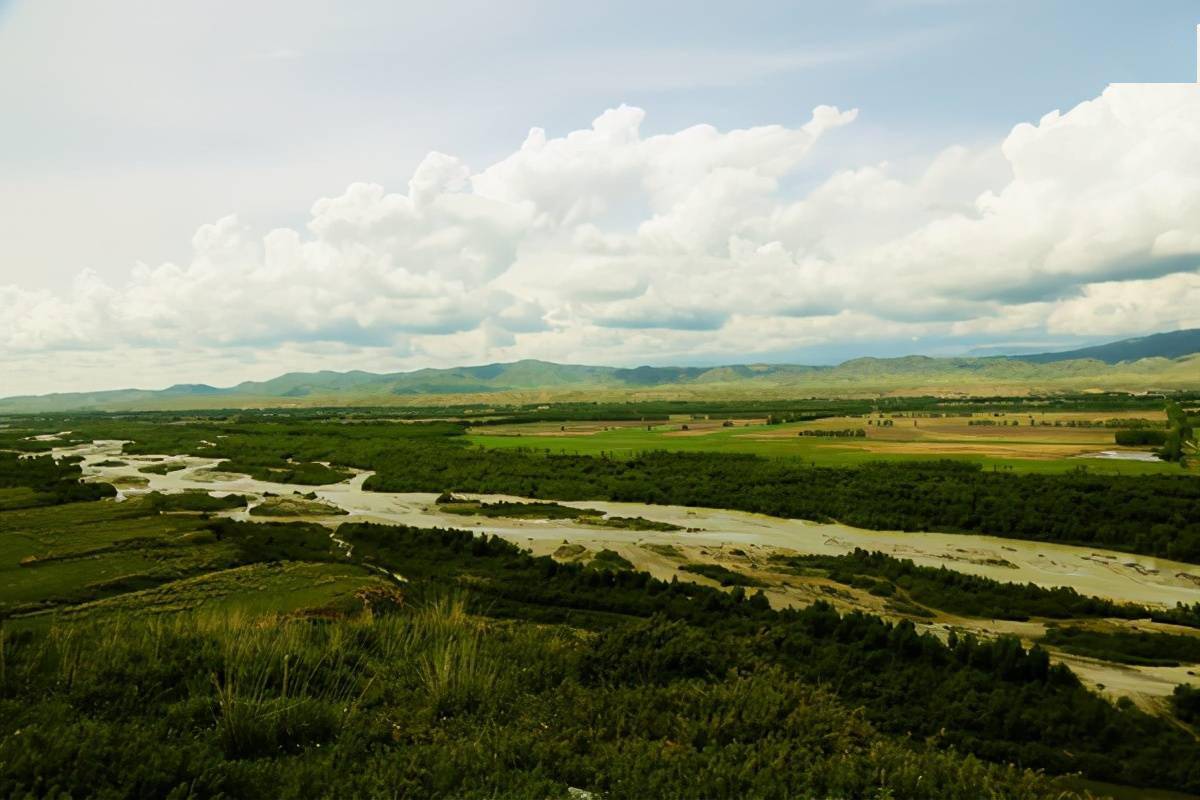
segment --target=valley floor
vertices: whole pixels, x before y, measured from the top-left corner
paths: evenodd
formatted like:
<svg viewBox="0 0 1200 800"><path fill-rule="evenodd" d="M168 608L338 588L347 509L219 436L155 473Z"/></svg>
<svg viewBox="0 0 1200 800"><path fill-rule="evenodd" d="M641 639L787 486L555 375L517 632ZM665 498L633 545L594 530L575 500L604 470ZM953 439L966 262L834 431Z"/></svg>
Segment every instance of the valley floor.
<svg viewBox="0 0 1200 800"><path fill-rule="evenodd" d="M852 417L768 426L765 420L675 420L659 426L589 422L497 425L467 437L505 453L465 446L461 423L341 425L336 417L281 423L270 416L223 420L82 420L83 430L7 432L0 509L0 795L229 796L584 797L952 797L1067 798L1084 789L1124 797L1122 784L1200 791L1200 692L1200 592L1190 476L998 475L945 462L911 470L892 464L829 471L720 453L794 448L839 463L986 449L999 472L1008 447L1025 463L1055 465L1104 446L1111 432L1093 425L1028 425L1019 432L942 417L843 436ZM622 437L717 453L621 460L605 449ZM831 476L861 481L867 503L780 506L774 498L828 497ZM666 499L819 516L823 522L696 505L553 499L558 496ZM541 444L580 443L597 458L546 459ZM1106 465L1097 472L1178 470L1177 466L1137 461ZM932 522L941 508L971 508L970 524ZM1080 533L1132 552L1071 544ZM1036 505L1037 487L1055 502ZM25 456L48 447L54 458Z"/></svg>
<svg viewBox="0 0 1200 800"><path fill-rule="evenodd" d="M272 517L281 521L311 521L333 526L346 522L372 522L426 528L462 528L503 538L537 555L563 557L563 545L580 546L565 558L583 562L603 550L613 551L636 568L663 580L681 579L717 587L717 581L680 568L687 564L714 563L754 578L774 607L802 607L822 598L842 610L859 610L894 618L906 617L882 598L824 579L781 573L769 563L773 556L797 553L838 555L860 548L1009 583L1069 587L1084 595L1161 608L1200 603L1200 566L1101 549L975 535L876 531L729 510L600 501L562 502L563 506L598 510L611 517L641 518L677 526L681 531L621 530L563 520L486 518L447 513L435 503L436 494L364 491L365 471L345 482L317 487L258 480L243 474L215 472L216 460L180 455L125 455L118 440L56 449L56 454L82 456L85 476L122 486L122 498L151 492L206 491L216 494L233 493L255 497L249 508L223 513L233 519L253 520L263 497L312 494L317 501L339 512ZM1165 666L1122 665L1052 650L1053 658L1070 666L1088 685L1114 697L1129 696L1146 709L1159 712L1176 685L1194 680L1199 665ZM1042 637L1051 621L988 620L940 613L933 618L911 617L918 626L945 638L951 629L985 637L1011 633L1030 645ZM1108 630L1191 631L1144 620L1111 620L1100 626ZM494 495L470 495L485 502L528 502L528 498ZM162 475L142 471L159 463L175 467Z"/></svg>

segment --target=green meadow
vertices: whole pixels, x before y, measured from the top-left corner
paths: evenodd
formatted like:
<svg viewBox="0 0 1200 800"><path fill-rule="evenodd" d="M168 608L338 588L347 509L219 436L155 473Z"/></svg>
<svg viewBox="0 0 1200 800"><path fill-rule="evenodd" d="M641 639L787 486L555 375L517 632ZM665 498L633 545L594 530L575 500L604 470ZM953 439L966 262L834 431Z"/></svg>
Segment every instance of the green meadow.
<svg viewBox="0 0 1200 800"><path fill-rule="evenodd" d="M199 517L158 515L146 501L135 500L124 503L83 503L10 511L0 514L0 611L10 614L63 607L169 581L210 568L230 558L229 547L217 544L198 545L191 542L206 524Z"/></svg>

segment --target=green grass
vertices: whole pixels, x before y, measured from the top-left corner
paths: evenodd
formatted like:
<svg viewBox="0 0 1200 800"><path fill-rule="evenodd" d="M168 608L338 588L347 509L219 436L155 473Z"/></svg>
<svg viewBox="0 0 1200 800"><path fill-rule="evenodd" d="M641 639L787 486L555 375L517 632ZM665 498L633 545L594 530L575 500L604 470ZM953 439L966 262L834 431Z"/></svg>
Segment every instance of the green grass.
<svg viewBox="0 0 1200 800"><path fill-rule="evenodd" d="M666 558L677 559L684 559L684 553L671 544L643 543L640 546L644 549Z"/></svg>
<svg viewBox="0 0 1200 800"><path fill-rule="evenodd" d="M103 594L164 579L176 573L177 565L165 565L149 551L120 551L112 553L80 556L76 559L24 566L16 569L7 569L2 573L4 601L0 603L0 612L20 613L44 605L63 605L88 600Z"/></svg>
<svg viewBox="0 0 1200 800"><path fill-rule="evenodd" d="M234 552L229 545L193 538L205 523L200 518L158 514L149 500L137 499L121 503L83 503L0 513L0 616L89 601L114 594L170 581L227 562Z"/></svg>
<svg viewBox="0 0 1200 800"><path fill-rule="evenodd" d="M300 609L316 609L350 604L356 592L367 587L389 585L383 578L359 566L347 564L284 562L272 564L253 564L210 573L73 607L67 613L67 618L89 620L135 615L159 615L202 610L253 615L286 613Z"/></svg>
<svg viewBox="0 0 1200 800"><path fill-rule="evenodd" d="M33 571L137 552L152 558L160 551L222 552L238 566L209 565L204 573L3 622L0 636L0 795L97 794L96 781L113 781L107 795L167 796L182 785L239 797L374 795L412 784L404 796L562 797L564 785L589 787L608 796L774 796L975 797L988 779L1001 779L998 796L1053 797L1015 773L921 745L936 726L905 737L919 715L895 698L952 670L975 692L1016 697L1007 680L1021 681L1032 707L1062 709L1057 691L1087 692L1053 671L1015 643L962 645L961 661L934 639L860 615L841 620L827 607L777 615L762 596L654 580L613 551L600 551L587 567L534 558L508 542L465 532L344 523L339 534L354 546L354 557L409 577L402 589L334 548L321 525L241 522L162 514L150 498L0 514L0 541L18 541L31 525L45 533ZM830 672L858 675L841 688L851 709L865 703L896 738L875 735L862 711L851 712L852 727L841 731L821 723L838 703L809 699ZM848 693L855 686L873 686L882 660L897 677L883 698ZM1104 706L1101 716L1166 735L1159 727ZM1047 752L1090 742L1064 738L1055 721ZM454 586L470 588L472 604L451 598L428 603ZM1005 682L970 665L1008 664ZM997 739L996 758L1012 759L1013 743ZM485 621L467 614L467 608L511 621ZM500 759L494 755L497 740L512 748ZM761 765L786 762L796 766L773 771ZM1121 741L1148 741L1142 732Z"/></svg>
<svg viewBox="0 0 1200 800"><path fill-rule="evenodd" d="M606 548L601 550L595 554L589 563L589 567L602 570L615 571L625 571L633 569L633 564L628 560L615 551Z"/></svg>
<svg viewBox="0 0 1200 800"><path fill-rule="evenodd" d="M38 505L40 494L34 489L27 487L13 487L9 488L0 488L0 511L25 508Z"/></svg>
<svg viewBox="0 0 1200 800"><path fill-rule="evenodd" d="M138 471L142 473L165 475L171 472L178 471L186 468L186 464L178 462L162 462L164 463L155 464L139 468ZM121 465L121 462L113 462L113 465L117 466ZM104 465L102 461L98 466Z"/></svg>
<svg viewBox="0 0 1200 800"><path fill-rule="evenodd" d="M1175 464L1066 458L1053 459L992 457L969 455L944 455L933 453L890 453L885 450L867 451L846 444L860 441L795 436L766 439L747 438L746 434L799 430L803 424L741 426L689 436L665 435L679 430L679 425L673 424L647 429L639 427L619 427L586 435L499 435L480 432L487 429L476 428L465 437L474 444L495 449L527 449L570 454L624 457L647 451L748 453L768 457L792 458L823 466L855 466L884 460L917 462L946 457L1017 472L1061 473L1086 466L1088 470L1099 473L1132 475L1162 473L1179 475L1180 467ZM997 445L1027 443L996 440ZM1097 444L1096 450L1109 449L1112 445ZM936 444L956 444L952 441L940 441Z"/></svg>
<svg viewBox="0 0 1200 800"><path fill-rule="evenodd" d="M329 467L313 462L303 462L295 463L287 462L265 463L236 459L226 459L217 464L216 470L222 472L232 472L245 474L262 481L308 485L325 485L341 482L351 477L351 473L345 470Z"/></svg>
<svg viewBox="0 0 1200 800"><path fill-rule="evenodd" d="M47 618L55 614L89 617L128 613L159 613L213 606L265 613L336 604L364 586L379 584L379 577L362 567L337 562L327 529L313 525L260 525L206 519L200 512L242 506L245 497L214 498L203 491L165 495L155 493L121 502L89 502L10 511L0 514L0 618Z"/></svg>
<svg viewBox="0 0 1200 800"><path fill-rule="evenodd" d="M170 512L208 512L244 508L249 500L245 495L227 494L218 497L203 490L186 490L166 494L158 492L150 492L145 496L159 511Z"/></svg>
<svg viewBox="0 0 1200 800"><path fill-rule="evenodd" d="M770 668L631 684L619 674L596 673L596 660L612 661L614 647L555 628L489 622L467 615L463 601L451 597L407 607L383 617L370 614L320 622L212 609L162 618L118 617L0 638L0 796L318 798L337 797L563 798L573 786L613 800L650 797L842 797L965 800L983 796L1030 800L1074 798L1035 772L995 765L900 737L887 737L825 690L801 684ZM688 653L667 652L668 664Z"/></svg>

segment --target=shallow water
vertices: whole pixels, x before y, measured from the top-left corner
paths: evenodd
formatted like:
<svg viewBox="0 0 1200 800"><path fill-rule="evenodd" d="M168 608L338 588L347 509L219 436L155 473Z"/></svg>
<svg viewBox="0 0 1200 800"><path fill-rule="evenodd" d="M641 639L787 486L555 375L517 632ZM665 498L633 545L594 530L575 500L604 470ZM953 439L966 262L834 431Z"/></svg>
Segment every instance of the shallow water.
<svg viewBox="0 0 1200 800"><path fill-rule="evenodd" d="M424 527L463 528L495 534L542 554L565 542L582 544L594 550L604 547L627 550L641 544L670 544L689 547L755 547L821 554L841 554L858 547L883 552L929 566L941 566L1002 581L1072 587L1081 593L1147 605L1168 606L1200 602L1200 566L1098 549L998 538L985 535L875 531L719 509L597 501L562 501L564 505L599 509L615 516L639 517L699 530L670 532L605 529L564 521L489 519L446 514L436 507L434 493L388 493L363 491L362 485L371 473L361 473L342 483L317 487L259 481L246 475L214 472L218 459L189 456L134 456L121 454L122 441L103 441L88 445L56 449L54 453L84 455L83 468L86 478L110 481L131 475L146 479L145 487L122 487L121 495L201 489L218 494L239 493L260 496L265 492L282 494L315 492L318 498L346 510L350 516L311 518L321 522L371 521ZM163 475L139 473L137 468L160 462L165 458L185 464L186 468ZM119 467L97 467L95 463L118 456L128 465ZM489 501L525 499L494 495L468 495ZM239 511L234 518L248 518L247 511Z"/></svg>
<svg viewBox="0 0 1200 800"><path fill-rule="evenodd" d="M1116 450L1106 450L1092 453L1085 453L1074 457L1077 458L1089 458L1109 460L1118 460L1155 463L1161 462L1161 459L1153 453L1142 451Z"/></svg>

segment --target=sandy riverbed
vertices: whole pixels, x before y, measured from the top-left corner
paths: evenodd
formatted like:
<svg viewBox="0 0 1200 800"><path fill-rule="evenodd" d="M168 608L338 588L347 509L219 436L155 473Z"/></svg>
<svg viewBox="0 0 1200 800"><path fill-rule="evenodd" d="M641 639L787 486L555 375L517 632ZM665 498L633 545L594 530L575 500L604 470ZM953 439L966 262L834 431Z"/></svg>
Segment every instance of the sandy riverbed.
<svg viewBox="0 0 1200 800"><path fill-rule="evenodd" d="M84 455L83 468L87 477L127 485L131 478L144 479L146 484L122 489L124 493L200 489L219 493L280 494L315 492L318 499L342 508L350 515L337 518L397 523L415 526L469 528L498 535L541 553L551 553L565 541L595 548L608 547L647 561L645 543L699 548L754 548L837 555L859 547L883 552L928 566L942 566L1003 581L1072 587L1081 593L1147 605L1170 606L1200 602L1200 566L1094 548L1005 539L983 535L876 531L720 509L598 501L562 501L563 505L598 509L615 516L642 517L694 530L666 532L607 529L562 521L469 518L441 512L434 503L435 494L368 492L361 488L370 473L361 473L342 483L316 487L261 481L242 474L214 472L218 460L186 456L129 456L121 453L121 442L101 442L55 452ZM182 469L162 475L137 472L140 467L160 463L165 458L187 465ZM125 466L99 467L94 465L119 455ZM487 501L525 499L498 495L470 495Z"/></svg>

